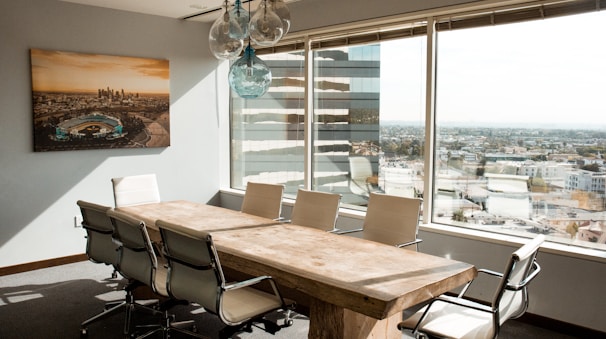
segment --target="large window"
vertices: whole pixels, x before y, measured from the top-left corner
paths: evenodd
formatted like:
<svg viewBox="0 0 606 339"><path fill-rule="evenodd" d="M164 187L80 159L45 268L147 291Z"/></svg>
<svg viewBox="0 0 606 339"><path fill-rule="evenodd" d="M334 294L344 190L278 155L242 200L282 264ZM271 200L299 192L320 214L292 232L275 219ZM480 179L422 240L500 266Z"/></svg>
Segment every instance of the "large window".
<svg viewBox="0 0 606 339"><path fill-rule="evenodd" d="M422 150L424 131L423 123L424 73L424 44L427 39L423 36L371 44L318 50L313 53L314 75L314 144L313 189L337 192L343 195L342 202L351 207L366 205L369 192L376 191L392 194L414 196L422 186L422 179L419 175L423 173Z"/></svg>
<svg viewBox="0 0 606 339"><path fill-rule="evenodd" d="M443 223L513 234L546 233L552 241L587 245L605 248L606 168L603 157L606 147L606 121L602 116L606 109L601 93L606 86L606 65L598 60L606 59L606 46L598 42L606 27L606 16L602 12L512 24L439 32L437 47L436 119L435 190L433 222Z"/></svg>
<svg viewBox="0 0 606 339"><path fill-rule="evenodd" d="M423 212L432 223L524 236L545 232L551 241L605 250L606 245L606 121L602 116L606 110L601 94L606 85L606 46L600 43L606 30L606 13L598 12L564 16L560 14L579 10L547 6L500 13L451 16L446 23L438 18L436 40L426 38L428 28L415 24L406 37L372 40L372 33L351 45L352 38L327 43L311 41L308 61L302 51L262 55L277 76L268 95L254 100L233 99L232 187L241 188L249 181L282 182L293 196L298 187L342 193L345 207L364 209L369 191L405 196L419 196L432 203ZM313 89L307 113L312 120L310 136L305 144L305 64L313 65L309 80ZM433 59L426 56L426 51L435 51L435 79L427 70ZM425 84L433 84L436 97L427 97ZM309 185L305 181L305 158L310 160ZM433 187L425 193L426 175L432 176ZM425 152L432 152L432 167L425 163ZM545 16L545 20L529 20L537 13ZM426 147L426 140L434 140L434 148ZM436 126L425 126L433 118Z"/></svg>

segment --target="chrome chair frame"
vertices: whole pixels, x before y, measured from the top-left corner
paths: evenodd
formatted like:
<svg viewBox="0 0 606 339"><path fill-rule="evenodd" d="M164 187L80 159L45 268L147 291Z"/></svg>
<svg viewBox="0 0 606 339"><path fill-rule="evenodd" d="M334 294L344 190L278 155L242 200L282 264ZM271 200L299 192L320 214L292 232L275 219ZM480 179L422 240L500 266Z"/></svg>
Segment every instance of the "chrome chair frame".
<svg viewBox="0 0 606 339"><path fill-rule="evenodd" d="M411 317L398 324L398 328L412 330L412 335L417 338L497 338L501 327L505 321L523 316L528 307L528 285L540 272L541 268L536 259L540 246L544 241L544 235L539 235L512 254L503 273L485 269L479 269L478 272L500 279L500 283L495 293L491 304L487 305L465 298L466 293L474 280L468 282L456 297L443 295L435 299ZM462 315L455 326L460 332L456 334L448 332L453 330L453 326L439 325L440 319L445 319L450 314L465 314L466 310L472 310L491 318L489 323L482 323L479 319L474 323L475 327L467 329ZM437 305L445 309L432 308ZM453 319L449 319L448 323L452 325Z"/></svg>
<svg viewBox="0 0 606 339"><path fill-rule="evenodd" d="M122 244L116 241L113 222L108 214L113 208L79 200L77 203L81 210L83 219L82 224L83 228L87 231L87 245L86 252L91 261L113 265L114 271L111 278L117 277L116 271L123 275L119 268L120 260L122 256L123 247ZM154 312L150 306L157 302L154 300L136 301L133 292L137 287L142 285L139 281L132 280L123 288L126 293L124 301L112 302L106 304L103 312L82 322L80 328L80 333L81 337L88 337L88 326L92 323L104 319L121 311L125 312L125 317L124 334L128 334L130 331L132 312L137 309L144 309L148 312ZM100 252L102 255L95 255ZM111 255L112 251L115 257Z"/></svg>
<svg viewBox="0 0 606 339"><path fill-rule="evenodd" d="M254 323L263 323L265 332L273 334L283 327L292 325L293 321L290 317L290 311L295 304L287 304L282 297L274 280L268 276L261 276L238 282L227 283L211 235L205 232L199 232L196 236L186 233L181 225L159 220L156 223L160 230L163 241L165 255L168 261L168 278L167 287L169 295L175 299L182 299L199 304L208 312L217 316L226 326L220 333L220 338L227 338L243 329L250 332ZM286 310L286 317L282 326L263 318L267 313L277 310ZM268 282L272 293L251 288L262 282ZM235 300L247 300L238 304L238 310L231 309ZM182 329L180 332L198 337L198 335Z"/></svg>
<svg viewBox="0 0 606 339"><path fill-rule="evenodd" d="M124 334L140 338L144 338L160 331L168 338L168 330L165 326L166 322L171 321L173 317L168 313L168 309L178 303L173 300L160 302L159 299L168 297L166 290L166 270L165 263L157 257L146 227L145 223L117 210L109 210L108 214L114 226L114 239L122 246L122 253L118 267L119 273L130 279L132 288L143 286L151 287L152 291L158 296L158 300L154 300L155 307L151 307L138 303L133 300L128 300L125 323ZM137 326L138 329L152 329L142 335L138 336L131 332L129 327L133 316L136 310L142 310L155 315L161 315L162 321L156 324ZM179 326L194 326L194 321L179 322Z"/></svg>

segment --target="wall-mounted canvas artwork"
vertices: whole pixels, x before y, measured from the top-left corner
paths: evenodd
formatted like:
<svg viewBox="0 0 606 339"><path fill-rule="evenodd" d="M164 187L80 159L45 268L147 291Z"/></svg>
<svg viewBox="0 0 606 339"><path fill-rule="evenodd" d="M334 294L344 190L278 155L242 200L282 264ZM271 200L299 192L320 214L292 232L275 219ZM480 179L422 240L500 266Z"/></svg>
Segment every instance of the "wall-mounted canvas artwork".
<svg viewBox="0 0 606 339"><path fill-rule="evenodd" d="M169 91L169 60L79 53L36 49L31 49L31 62L34 132L34 148L36 152L92 149L123 148L165 147L170 145Z"/></svg>

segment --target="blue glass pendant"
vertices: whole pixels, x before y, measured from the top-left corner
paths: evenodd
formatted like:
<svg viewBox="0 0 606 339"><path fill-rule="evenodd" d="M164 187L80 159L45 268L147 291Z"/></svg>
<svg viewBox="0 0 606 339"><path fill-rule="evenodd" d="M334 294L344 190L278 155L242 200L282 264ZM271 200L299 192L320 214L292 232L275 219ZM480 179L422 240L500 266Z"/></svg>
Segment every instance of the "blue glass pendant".
<svg viewBox="0 0 606 339"><path fill-rule="evenodd" d="M271 71L267 65L260 59L256 56L254 50L249 43L244 52L243 56L232 64L229 73L228 80L231 88L241 97L247 99L253 99L261 96L265 94L271 85L272 77Z"/></svg>

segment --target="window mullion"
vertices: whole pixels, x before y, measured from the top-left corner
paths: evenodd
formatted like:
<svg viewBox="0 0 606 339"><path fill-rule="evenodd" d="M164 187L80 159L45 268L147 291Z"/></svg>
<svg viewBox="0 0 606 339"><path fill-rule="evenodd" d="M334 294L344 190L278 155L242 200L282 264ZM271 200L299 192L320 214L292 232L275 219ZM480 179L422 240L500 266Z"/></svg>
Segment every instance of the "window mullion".
<svg viewBox="0 0 606 339"><path fill-rule="evenodd" d="M304 83L305 87L304 130L304 189L313 189L312 184L313 172L312 174L313 162L313 126L314 122L313 89L313 52L310 47L310 41L309 37L305 37L305 54L304 58L305 68L305 79Z"/></svg>
<svg viewBox="0 0 606 339"><path fill-rule="evenodd" d="M423 214L422 219L423 223L429 223L431 220L434 190L434 174L436 129L435 126L435 106L436 72L436 41L437 37L436 32L436 23L433 17L427 19L427 59L426 82L425 125L424 176Z"/></svg>

